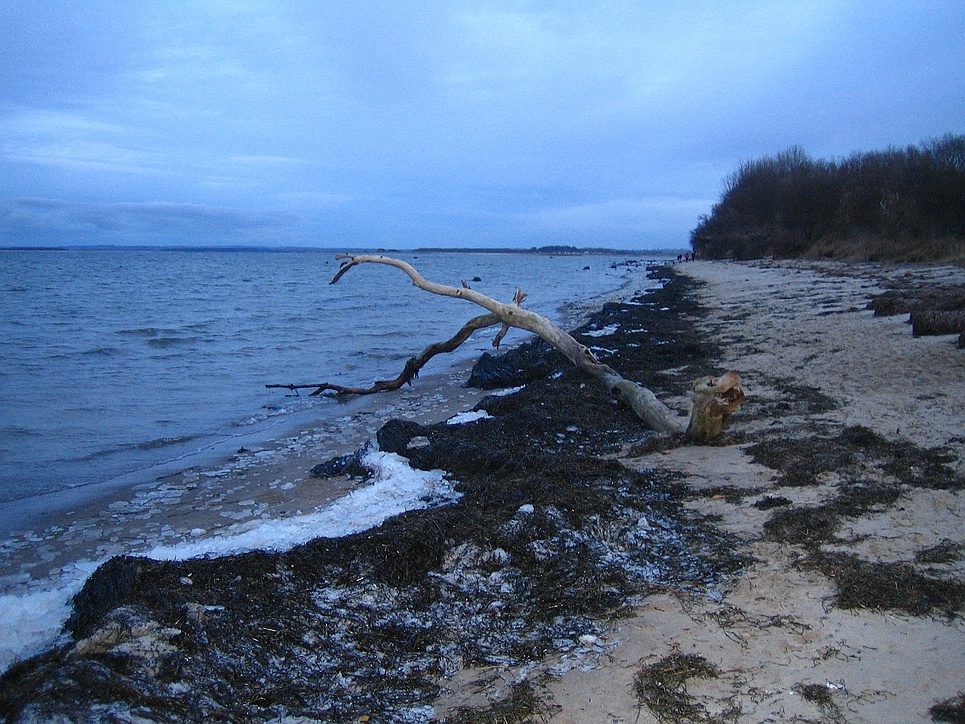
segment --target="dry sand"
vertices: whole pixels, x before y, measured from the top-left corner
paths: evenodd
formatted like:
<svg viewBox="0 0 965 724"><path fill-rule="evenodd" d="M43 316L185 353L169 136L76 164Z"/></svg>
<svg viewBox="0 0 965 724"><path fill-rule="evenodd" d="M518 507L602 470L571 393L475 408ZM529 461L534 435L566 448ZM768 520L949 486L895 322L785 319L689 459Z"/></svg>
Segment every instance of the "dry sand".
<svg viewBox="0 0 965 724"><path fill-rule="evenodd" d="M838 482L832 471L818 485L782 488L774 470L752 462L745 448L762 433L796 436L816 421L832 429L861 425L892 441L906 441L925 448L946 445L958 453L957 472L965 458L965 351L956 348L955 337L913 337L906 317L876 317L865 308L870 294L882 291L882 280L965 283L965 270L957 267L920 268L780 262L737 263L697 262L677 269L705 282L701 294L711 316L702 322L726 349L722 367L741 373L749 401L732 419L730 436L742 443L708 447L682 447L622 461L633 468L673 468L694 488L745 489L749 494L698 496L690 505L701 512L718 516L721 528L738 533L754 562L719 595L695 597L674 590L644 599L631 617L617 621L601 643L597 666L580 665L559 676L561 660L549 661L532 671L496 670L465 672L451 683L449 696L436 707L440 714L455 707L479 707L508 696L513 684L529 680L541 705L537 720L559 724L676 721L803 722L931 722L929 708L965 691L965 626L960 616L950 620L939 613L919 617L895 610L843 609L834 605L834 582L806 565L807 547L765 539L764 524L775 512L752 507L754 502L779 495L795 506L817 505L833 496ZM961 493L903 485L898 502L846 520L825 550L849 551L870 562L907 562L911 568L963 583L964 509ZM690 678L679 690L691 716L660 719L637 699L633 682L644 667L689 662L717 668L717 676ZM808 385L841 402L839 408L818 415L779 403L784 385ZM954 553L943 563L916 563L916 553L937 546Z"/></svg>

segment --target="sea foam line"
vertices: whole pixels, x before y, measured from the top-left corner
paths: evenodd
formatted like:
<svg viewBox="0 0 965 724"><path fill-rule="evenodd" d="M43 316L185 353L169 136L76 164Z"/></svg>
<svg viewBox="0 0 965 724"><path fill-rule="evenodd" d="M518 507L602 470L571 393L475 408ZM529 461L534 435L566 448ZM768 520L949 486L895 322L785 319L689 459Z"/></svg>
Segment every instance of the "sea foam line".
<svg viewBox="0 0 965 724"><path fill-rule="evenodd" d="M341 537L376 527L388 518L405 512L455 500L459 497L440 471L413 470L404 458L394 453L370 451L362 458L363 465L373 473L369 484L312 513L281 519L262 521L240 532L152 548L144 555L155 560L177 561L200 557L230 555L260 550L282 552L319 537ZM55 582L53 587L0 596L0 673L16 662L40 653L66 637L62 629L71 612L71 601L90 576L107 559L95 562L83 561L76 563Z"/></svg>

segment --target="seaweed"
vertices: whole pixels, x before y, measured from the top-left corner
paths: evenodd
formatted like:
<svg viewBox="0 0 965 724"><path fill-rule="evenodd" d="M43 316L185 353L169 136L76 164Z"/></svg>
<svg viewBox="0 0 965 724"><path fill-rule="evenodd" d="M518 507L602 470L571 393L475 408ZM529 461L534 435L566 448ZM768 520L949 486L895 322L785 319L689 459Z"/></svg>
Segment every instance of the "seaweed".
<svg viewBox="0 0 965 724"><path fill-rule="evenodd" d="M965 545L954 542L948 539L944 539L940 543L925 549L918 551L915 556L916 562L923 563L942 564L951 563L962 559L965 549Z"/></svg>
<svg viewBox="0 0 965 724"><path fill-rule="evenodd" d="M965 488L965 480L948 465L958 458L949 448L922 449L908 442L892 442L863 426L852 426L802 439L766 440L750 446L748 450L754 461L780 472L778 483L791 487L812 486L820 483L819 477L825 473L833 472L853 478L860 478L874 471L893 478L900 483L919 488L954 490Z"/></svg>
<svg viewBox="0 0 965 724"><path fill-rule="evenodd" d="M818 706L824 715L822 721L837 722L844 722L840 708L834 700L833 693L835 686L831 684L806 683L797 683L791 689L803 699Z"/></svg>
<svg viewBox="0 0 965 724"><path fill-rule="evenodd" d="M764 525L764 539L780 542L805 545L812 545L831 541L840 524L840 515L827 506L817 507L793 507L778 511Z"/></svg>
<svg viewBox="0 0 965 724"><path fill-rule="evenodd" d="M502 700L481 708L459 707L443 720L444 724L521 724L541 714L547 709L536 695L530 682L524 681L511 687L509 696Z"/></svg>
<svg viewBox="0 0 965 724"><path fill-rule="evenodd" d="M773 496L767 495L751 505L755 508L764 511L779 507L787 506L792 504L792 501L782 496Z"/></svg>
<svg viewBox="0 0 965 724"><path fill-rule="evenodd" d="M686 685L691 678L716 678L720 676L720 670L703 657L695 654L681 654L676 652L654 663L642 667L634 678L633 689L641 706L646 706L660 722L717 722L723 720L709 714L704 706L688 693Z"/></svg>
<svg viewBox="0 0 965 724"><path fill-rule="evenodd" d="M369 473L363 463L364 449L350 454L333 458L323 463L313 466L310 471L310 476L318 478L331 478L343 475L353 477L366 478Z"/></svg>
<svg viewBox="0 0 965 724"><path fill-rule="evenodd" d="M835 586L833 604L843 609L898 610L917 616L940 614L951 619L965 607L965 584L936 577L929 571L922 571L909 563L893 563L865 561L852 554L825 551L823 546L836 541L835 536L844 518L854 518L889 508L901 497L901 490L895 485L876 483L841 485L836 496L820 506L787 507L777 511L764 524L764 539L804 546L808 554L796 565L818 570L829 578ZM947 561L958 555L961 547L947 541L942 545L918 553L916 560L920 563Z"/></svg>
<svg viewBox="0 0 965 724"><path fill-rule="evenodd" d="M951 724L965 724L965 693L960 692L957 696L951 698L934 705L928 710L933 722L945 722Z"/></svg>
<svg viewBox="0 0 965 724"><path fill-rule="evenodd" d="M841 402L812 386L801 384L792 378L780 377L769 377L758 373L756 380L758 385L767 385L775 391L776 399L769 400L758 397L748 401L741 414L743 420L774 420L792 413L805 417L820 415L841 408Z"/></svg>
<svg viewBox="0 0 965 724"><path fill-rule="evenodd" d="M965 481L950 464L958 460L955 452L945 447L922 449L907 441L892 441L863 426L838 427L810 422L808 436L792 438L782 431L782 437L755 442L746 449L754 461L778 471L777 484L790 487L835 485L835 495L821 505L793 506L787 498L766 496L753 505L762 510L778 508L764 524L763 539L804 547L806 553L795 565L818 570L829 578L836 589L831 603L845 609L898 610L914 615L956 616L965 606L965 585L944 579L929 570L922 570L920 564L950 562L960 555L961 547L949 541L916 554L916 563L888 563L865 561L851 554L826 552L825 546L842 542L836 537L843 520L886 511L897 503L908 488L958 491L965 487Z"/></svg>
<svg viewBox="0 0 965 724"><path fill-rule="evenodd" d="M834 604L843 609L898 610L916 616L939 614L951 619L965 606L965 585L956 581L949 581L922 573L907 563L868 562L850 554L821 552L815 555L809 565L829 576L834 582L836 589Z"/></svg>

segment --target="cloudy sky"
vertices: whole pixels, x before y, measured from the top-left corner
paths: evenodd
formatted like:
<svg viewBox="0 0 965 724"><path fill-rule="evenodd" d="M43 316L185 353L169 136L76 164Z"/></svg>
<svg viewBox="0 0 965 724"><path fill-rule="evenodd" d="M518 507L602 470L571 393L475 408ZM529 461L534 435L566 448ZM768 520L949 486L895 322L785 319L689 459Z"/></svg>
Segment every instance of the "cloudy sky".
<svg viewBox="0 0 965 724"><path fill-rule="evenodd" d="M699 0L518 2L490 0L396 2L327 0L4 0L0 6L0 245L73 244L251 244L365 247L582 245L628 248L685 247L691 228L719 197L722 181L739 163L799 145L815 156L830 159L965 131L965 3L960 0Z"/></svg>

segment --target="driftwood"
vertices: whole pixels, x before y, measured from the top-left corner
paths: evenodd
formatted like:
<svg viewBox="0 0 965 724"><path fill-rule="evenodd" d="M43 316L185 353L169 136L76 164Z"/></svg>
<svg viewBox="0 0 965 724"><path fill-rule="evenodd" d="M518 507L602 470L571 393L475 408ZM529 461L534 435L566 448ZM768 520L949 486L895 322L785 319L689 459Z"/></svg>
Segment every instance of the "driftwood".
<svg viewBox="0 0 965 724"><path fill-rule="evenodd" d="M913 328L913 335L917 337L931 335L948 335L965 333L965 311L920 310L911 312L910 318Z"/></svg>
<svg viewBox="0 0 965 724"><path fill-rule="evenodd" d="M454 350L476 330L498 324L503 325L493 343L495 347L510 328L516 328L536 334L560 352L585 374L601 381L608 391L626 405L652 429L666 433L683 433L692 441L703 442L711 439L720 433L727 418L745 400L738 375L729 372L718 378L708 377L695 381L693 393L694 406L689 419L679 416L657 398L652 391L624 378L612 368L598 360L590 350L545 317L522 308L521 304L525 296L518 288L513 303L503 303L477 292L464 283L461 287L447 286L429 281L407 262L382 255L346 255L336 257L345 260L331 283L336 283L353 267L366 263L376 263L396 267L409 276L415 286L430 293L467 300L487 310L488 314L470 320L455 336L446 342L431 345L419 355L409 360L400 376L394 380L377 382L369 388L352 388L326 383L314 385L267 385L287 389L314 388L313 395L329 390L339 393L366 394L395 389L412 380L424 364L435 354Z"/></svg>
<svg viewBox="0 0 965 724"><path fill-rule="evenodd" d="M499 318L492 313L470 319L453 337L446 341L429 345L418 355L408 360L399 376L392 380L377 381L367 388L344 386L326 382L313 384L267 384L267 388L281 388L296 391L300 389L313 389L311 396L319 395L326 391L333 391L339 394L347 394L362 395L395 390L417 378L420 370L430 359L438 354L450 352L456 349L477 330L500 324ZM494 340L494 345L498 347L498 342Z"/></svg>

